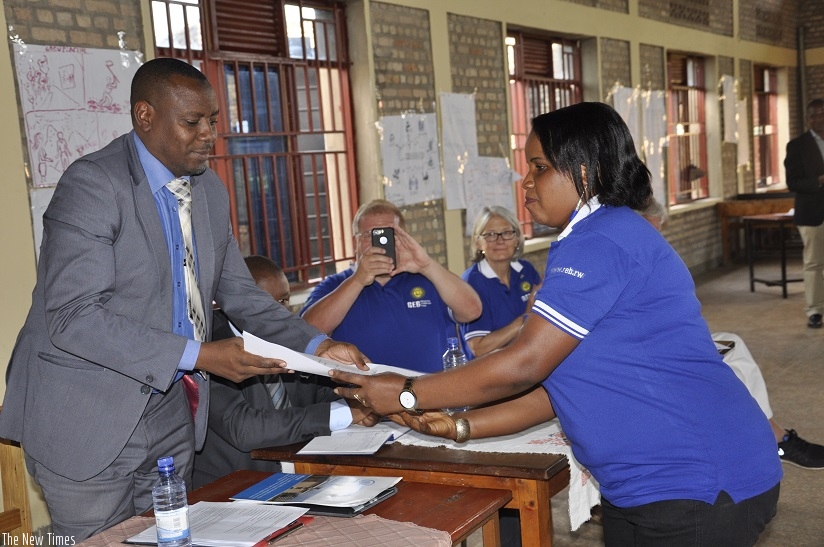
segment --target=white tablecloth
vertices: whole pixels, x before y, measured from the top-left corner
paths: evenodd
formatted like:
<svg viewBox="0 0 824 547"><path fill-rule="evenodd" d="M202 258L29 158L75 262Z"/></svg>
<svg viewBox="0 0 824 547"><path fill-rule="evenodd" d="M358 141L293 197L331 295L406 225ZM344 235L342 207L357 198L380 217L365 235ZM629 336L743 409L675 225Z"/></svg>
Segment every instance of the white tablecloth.
<svg viewBox="0 0 824 547"><path fill-rule="evenodd" d="M412 431L401 436L396 442L402 444L433 447L444 446L458 450L505 453L530 453L563 454L570 461L569 511L571 527L573 531L590 518L590 509L600 502L599 486L589 472L577 462L572 454L569 442L561 429L559 422L556 419L515 434L492 438L471 440L461 444L449 440L428 436Z"/></svg>

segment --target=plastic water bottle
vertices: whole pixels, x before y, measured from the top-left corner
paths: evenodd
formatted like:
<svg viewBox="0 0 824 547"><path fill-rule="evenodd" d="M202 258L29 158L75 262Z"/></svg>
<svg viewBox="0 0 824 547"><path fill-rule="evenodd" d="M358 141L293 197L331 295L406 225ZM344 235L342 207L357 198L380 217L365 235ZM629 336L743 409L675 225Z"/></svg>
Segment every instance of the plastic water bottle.
<svg viewBox="0 0 824 547"><path fill-rule="evenodd" d="M192 543L189 525L187 495L185 481L176 474L173 457L169 456L158 459L158 466L159 476L152 489L153 501L157 530L157 547L190 547Z"/></svg>
<svg viewBox="0 0 824 547"><path fill-rule="evenodd" d="M447 339L447 349L443 356L443 366L444 370L449 370L457 367L466 365L467 361L466 357L461 348L456 337L451 337ZM462 407L460 408L446 409L447 412L452 413L468 410L468 407Z"/></svg>

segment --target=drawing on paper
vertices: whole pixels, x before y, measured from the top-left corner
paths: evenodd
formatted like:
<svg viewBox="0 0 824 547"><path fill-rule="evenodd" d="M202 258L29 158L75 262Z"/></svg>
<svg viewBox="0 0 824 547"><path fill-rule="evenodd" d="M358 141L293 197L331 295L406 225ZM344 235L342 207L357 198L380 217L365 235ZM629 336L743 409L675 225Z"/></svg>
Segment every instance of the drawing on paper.
<svg viewBox="0 0 824 547"><path fill-rule="evenodd" d="M54 186L69 164L83 155L103 147L116 137L131 130L129 97L131 80L138 66L137 62L125 68L119 63L121 51L57 46L28 45L23 53L15 43L15 60L32 177L35 186Z"/></svg>

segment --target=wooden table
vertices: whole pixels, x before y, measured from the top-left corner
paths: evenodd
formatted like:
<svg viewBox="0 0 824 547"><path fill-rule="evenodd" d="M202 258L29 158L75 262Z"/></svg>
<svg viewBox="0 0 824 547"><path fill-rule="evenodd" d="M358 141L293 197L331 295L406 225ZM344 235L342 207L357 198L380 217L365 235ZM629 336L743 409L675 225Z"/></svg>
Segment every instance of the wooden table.
<svg viewBox="0 0 824 547"><path fill-rule="evenodd" d="M396 494L363 513L367 515L373 514L389 520L414 523L422 527L446 531L454 544L458 544L479 528L483 527L484 546L500 547L500 530L498 511L513 498L507 489L474 488L463 485L449 485L429 484L401 481ZM270 476L268 472L242 470L238 471L191 492L188 497L190 505L200 501L228 501L230 497ZM299 540L300 530L293 536ZM150 510L145 516L153 515Z"/></svg>
<svg viewBox="0 0 824 547"><path fill-rule="evenodd" d="M774 214L753 215L741 217L745 227L750 287L752 293L755 289L755 283L761 283L767 286L781 286L783 299L788 297L787 284L794 282L802 282L804 278L788 278L786 270L786 243L789 231L794 229L793 215L785 213L778 213ZM759 251L755 238L759 230L777 230L779 235L780 263L780 269L781 275L779 279L768 279L754 277L754 261Z"/></svg>
<svg viewBox="0 0 824 547"><path fill-rule="evenodd" d="M404 481L467 486L479 488L508 489L512 494L512 500L505 507L518 509L520 516L521 537L523 546L545 547L552 544L552 520L550 498L569 485L569 461L562 455L526 453L496 453L453 450L443 447L432 448L394 443L385 445L373 456L318 455L296 455L302 444L253 450L252 457L258 459L294 462L297 473L316 474L403 476ZM484 528L484 543L495 540L488 537Z"/></svg>

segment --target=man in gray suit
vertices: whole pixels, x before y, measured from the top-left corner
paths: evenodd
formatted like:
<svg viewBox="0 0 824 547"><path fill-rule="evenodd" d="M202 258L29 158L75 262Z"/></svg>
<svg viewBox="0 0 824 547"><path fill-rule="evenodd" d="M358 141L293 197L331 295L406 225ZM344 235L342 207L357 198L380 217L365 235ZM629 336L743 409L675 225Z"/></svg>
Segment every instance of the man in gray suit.
<svg viewBox="0 0 824 547"><path fill-rule="evenodd" d="M239 382L254 375L279 373L284 362L248 354L239 338L211 342L211 314L192 314L187 298L197 294L208 309L214 300L240 328L293 349L365 366L356 347L335 342L284 309L253 283L231 231L228 198L223 184L206 163L216 139L217 103L214 90L201 72L184 62L168 58L151 60L137 70L130 89L133 131L73 163L61 178L44 218L44 233L32 306L17 341L7 372L7 389L0 420L0 436L22 442L28 470L41 487L51 515L54 534L76 542L152 507L151 487L157 476L157 458L173 454L178 471L190 480L193 454L204 442L209 403L208 373ZM182 204L165 184L183 177L191 189L191 231L177 214ZM194 283L184 260L193 253L197 273ZM198 390L184 390L184 373L197 380Z"/></svg>
<svg viewBox="0 0 824 547"><path fill-rule="evenodd" d="M824 99L818 98L809 102L806 113L809 130L787 144L785 161L786 181L788 188L795 193L794 221L798 227L803 243L804 280L807 322L809 328L821 328L824 311Z"/></svg>
<svg viewBox="0 0 824 547"><path fill-rule="evenodd" d="M342 429L353 423L369 426L376 424L381 418L354 400L345 400L333 393L330 379L315 375L287 374L274 376L256 376L237 383L214 376L210 384L210 401L208 431L203 449L195 454L193 487L197 488L239 469L275 472L282 470L279 462L256 460L251 459L250 450L263 447L284 445L308 440L319 435L329 435L332 431ZM275 300L288 307L290 292L289 283L281 268L268 258L261 256L249 256L245 261L258 287L272 295ZM233 336L226 317L221 310L214 310L213 340Z"/></svg>

